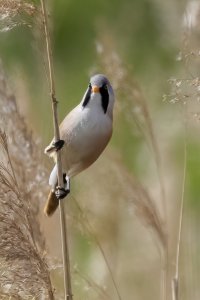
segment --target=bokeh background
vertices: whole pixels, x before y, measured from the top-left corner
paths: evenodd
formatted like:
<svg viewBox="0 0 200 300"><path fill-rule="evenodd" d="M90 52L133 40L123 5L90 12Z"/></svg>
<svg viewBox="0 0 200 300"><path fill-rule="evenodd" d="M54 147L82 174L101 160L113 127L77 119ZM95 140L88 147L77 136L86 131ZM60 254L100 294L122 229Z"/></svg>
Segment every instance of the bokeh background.
<svg viewBox="0 0 200 300"><path fill-rule="evenodd" d="M181 1L141 0L79 1L61 0L49 2L49 11L56 84L56 92L59 103L59 116L60 120L76 105L80 102L91 75L95 73L103 73L108 76L115 90L116 100L114 115L114 132L112 140L100 159L89 169L72 180L72 193L66 201L66 212L69 225L71 263L74 295L75 299L138 299L171 299L171 281L175 271L176 251L181 201L184 197L183 221L180 248L180 291L181 299L199 299L200 295L199 281L200 276L199 239L199 214L200 174L199 111L200 90L199 73L200 1ZM19 108L35 138L41 140L41 153L53 134L52 117L48 85L46 57L44 49L44 37L39 17L34 15L21 14L7 23L6 16L0 18L0 55L4 69L9 77L10 86L17 99ZM41 199L40 223L46 242L46 251L52 268L51 275L58 299L62 299L63 290L61 260L61 248L58 211L52 218L48 219L41 213L45 199ZM50 171L53 163L43 156L42 162ZM166 298L163 294L163 272L166 276ZM162 261L168 247L168 259L166 264Z"/></svg>

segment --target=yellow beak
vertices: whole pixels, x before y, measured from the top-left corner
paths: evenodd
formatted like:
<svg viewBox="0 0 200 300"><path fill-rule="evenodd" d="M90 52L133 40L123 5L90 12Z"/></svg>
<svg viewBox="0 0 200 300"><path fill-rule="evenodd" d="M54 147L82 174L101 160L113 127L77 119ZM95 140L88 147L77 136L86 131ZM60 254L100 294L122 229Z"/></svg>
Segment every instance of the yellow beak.
<svg viewBox="0 0 200 300"><path fill-rule="evenodd" d="M100 90L98 86L92 86L92 92L95 93L99 93Z"/></svg>

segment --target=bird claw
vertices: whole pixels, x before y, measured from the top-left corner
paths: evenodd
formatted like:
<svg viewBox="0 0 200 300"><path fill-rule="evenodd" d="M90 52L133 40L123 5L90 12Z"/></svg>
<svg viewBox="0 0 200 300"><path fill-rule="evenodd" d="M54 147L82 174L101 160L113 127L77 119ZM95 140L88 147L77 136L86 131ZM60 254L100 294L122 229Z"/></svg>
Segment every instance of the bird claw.
<svg viewBox="0 0 200 300"><path fill-rule="evenodd" d="M63 188L59 186L57 186L55 192L55 194L58 200L60 200L66 197L70 192L70 190L68 189Z"/></svg>
<svg viewBox="0 0 200 300"><path fill-rule="evenodd" d="M62 148L65 142L63 141L65 140L59 140L55 142L53 142L53 147L55 147L55 150L58 151Z"/></svg>

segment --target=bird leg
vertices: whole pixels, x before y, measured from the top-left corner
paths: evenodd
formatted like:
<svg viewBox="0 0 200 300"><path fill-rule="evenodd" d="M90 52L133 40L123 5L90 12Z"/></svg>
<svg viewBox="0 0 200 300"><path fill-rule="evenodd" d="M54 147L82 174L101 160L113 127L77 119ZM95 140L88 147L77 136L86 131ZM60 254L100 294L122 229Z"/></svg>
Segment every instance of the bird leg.
<svg viewBox="0 0 200 300"><path fill-rule="evenodd" d="M57 186L55 192L55 194L58 200L64 199L69 193L71 191L64 189L66 188L63 188L59 186Z"/></svg>
<svg viewBox="0 0 200 300"><path fill-rule="evenodd" d="M63 180L65 187L65 188L69 193L70 191L70 178L65 174L63 174Z"/></svg>
<svg viewBox="0 0 200 300"><path fill-rule="evenodd" d="M55 192L55 194L58 200L60 200L66 197L70 192L70 179L67 175L66 177L66 174L63 174L63 177L64 187L57 186Z"/></svg>
<svg viewBox="0 0 200 300"><path fill-rule="evenodd" d="M45 148L45 149L44 153L50 156L51 156L51 153L55 151L57 152L58 151L62 148L65 142L63 141L65 140L59 140L55 142L53 142Z"/></svg>

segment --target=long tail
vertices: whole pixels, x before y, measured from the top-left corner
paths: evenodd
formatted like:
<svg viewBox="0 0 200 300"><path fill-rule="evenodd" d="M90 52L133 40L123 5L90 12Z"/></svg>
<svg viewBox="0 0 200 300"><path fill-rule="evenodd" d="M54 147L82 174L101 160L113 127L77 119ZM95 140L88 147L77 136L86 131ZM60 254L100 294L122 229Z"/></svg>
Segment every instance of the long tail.
<svg viewBox="0 0 200 300"><path fill-rule="evenodd" d="M49 217L50 216L54 213L57 208L59 204L59 201L56 196L54 192L55 191L50 191L49 195L44 208L44 214Z"/></svg>

